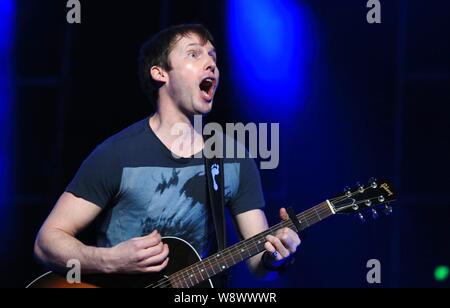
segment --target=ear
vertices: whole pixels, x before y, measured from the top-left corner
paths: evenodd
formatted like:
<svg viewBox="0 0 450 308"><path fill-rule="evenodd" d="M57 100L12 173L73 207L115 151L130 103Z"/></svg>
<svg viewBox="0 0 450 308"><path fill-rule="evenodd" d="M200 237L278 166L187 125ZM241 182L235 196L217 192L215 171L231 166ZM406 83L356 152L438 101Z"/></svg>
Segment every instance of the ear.
<svg viewBox="0 0 450 308"><path fill-rule="evenodd" d="M166 83L167 81L167 74L161 67L157 66L154 66L150 68L150 74L152 78L156 81L163 83Z"/></svg>

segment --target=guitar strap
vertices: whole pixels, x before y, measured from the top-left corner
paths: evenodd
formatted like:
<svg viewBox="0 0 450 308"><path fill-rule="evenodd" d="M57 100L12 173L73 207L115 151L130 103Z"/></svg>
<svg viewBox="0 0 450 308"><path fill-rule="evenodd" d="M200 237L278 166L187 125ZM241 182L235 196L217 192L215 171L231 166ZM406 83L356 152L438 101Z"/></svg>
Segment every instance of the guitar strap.
<svg viewBox="0 0 450 308"><path fill-rule="evenodd" d="M224 195L224 165L223 158L216 158L218 157L209 158L208 159L204 153L205 169L207 192L215 229L217 244L217 250L220 251L226 248L226 233L225 214L224 210L225 206ZM228 279L229 277L227 272L223 272L213 279L217 287L224 288L228 286ZM220 142L217 138L215 142ZM205 141L207 138L203 137ZM211 138L217 137L215 136Z"/></svg>
<svg viewBox="0 0 450 308"><path fill-rule="evenodd" d="M222 158L205 158L205 172L206 176L207 192L216 233L217 245L218 251L225 249L226 237L225 223L224 202L224 166Z"/></svg>

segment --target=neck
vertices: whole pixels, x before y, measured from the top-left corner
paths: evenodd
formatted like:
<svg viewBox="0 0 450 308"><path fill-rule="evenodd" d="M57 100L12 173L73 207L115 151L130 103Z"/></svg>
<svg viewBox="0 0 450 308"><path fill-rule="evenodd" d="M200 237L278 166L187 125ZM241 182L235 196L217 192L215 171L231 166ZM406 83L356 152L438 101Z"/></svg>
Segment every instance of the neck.
<svg viewBox="0 0 450 308"><path fill-rule="evenodd" d="M194 115L185 113L171 104L161 104L159 102L156 111L149 121L149 125L156 135L168 149L178 156L185 157L189 157L200 151L203 147L202 127L197 127L194 124Z"/></svg>

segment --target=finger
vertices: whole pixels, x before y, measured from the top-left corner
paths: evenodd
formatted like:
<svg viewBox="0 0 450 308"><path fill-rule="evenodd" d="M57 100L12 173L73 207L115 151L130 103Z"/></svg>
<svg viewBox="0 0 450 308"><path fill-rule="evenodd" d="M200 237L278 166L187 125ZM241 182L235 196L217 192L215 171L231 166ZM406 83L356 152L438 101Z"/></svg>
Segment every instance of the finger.
<svg viewBox="0 0 450 308"><path fill-rule="evenodd" d="M145 267L153 266L161 264L168 256L169 254L169 249L167 244L164 244L163 250L159 254L155 255L154 255L144 260L139 263L140 266Z"/></svg>
<svg viewBox="0 0 450 308"><path fill-rule="evenodd" d="M275 248L284 258L286 258L288 257L290 253L289 252L284 246L280 240L280 239L274 236L270 235L269 234L266 238Z"/></svg>
<svg viewBox="0 0 450 308"><path fill-rule="evenodd" d="M283 228L284 232L286 232L291 239L294 245L297 246L301 244L301 240L298 233L293 230L294 229L288 228Z"/></svg>
<svg viewBox="0 0 450 308"><path fill-rule="evenodd" d="M136 260L139 262L147 259L154 256L158 255L162 253L164 249L164 243L162 242L160 242L156 245L145 249L141 249L137 254Z"/></svg>
<svg viewBox="0 0 450 308"><path fill-rule="evenodd" d="M155 231L150 234L146 236L138 238L136 238L137 244L140 249L145 249L158 245L161 241L161 235L156 231L155 233Z"/></svg>
<svg viewBox="0 0 450 308"><path fill-rule="evenodd" d="M290 219L288 214L285 208L281 208L279 212L280 214L280 218L284 221L286 221Z"/></svg>
<svg viewBox="0 0 450 308"><path fill-rule="evenodd" d="M159 272L164 269L167 265L169 261L169 258L165 258L167 259L161 264L160 265L147 267L142 270L142 272L147 273Z"/></svg>
<svg viewBox="0 0 450 308"><path fill-rule="evenodd" d="M297 236L293 231L287 228L279 235L278 239L279 238L284 247L286 247L290 253L295 253L297 247L295 239Z"/></svg>
<svg viewBox="0 0 450 308"><path fill-rule="evenodd" d="M136 237L136 239L144 239L150 237L156 236L156 235L160 233L156 230L153 230L152 232L146 235L140 237Z"/></svg>
<svg viewBox="0 0 450 308"><path fill-rule="evenodd" d="M281 241L285 247L287 247L290 252L294 253L299 245L300 245L301 241L298 234L296 232L289 228L283 228L281 233L278 237Z"/></svg>
<svg viewBox="0 0 450 308"><path fill-rule="evenodd" d="M273 245L269 242L266 242L265 245L265 249L270 253L270 257L275 260L279 261L283 259L283 256L279 253L277 251Z"/></svg>

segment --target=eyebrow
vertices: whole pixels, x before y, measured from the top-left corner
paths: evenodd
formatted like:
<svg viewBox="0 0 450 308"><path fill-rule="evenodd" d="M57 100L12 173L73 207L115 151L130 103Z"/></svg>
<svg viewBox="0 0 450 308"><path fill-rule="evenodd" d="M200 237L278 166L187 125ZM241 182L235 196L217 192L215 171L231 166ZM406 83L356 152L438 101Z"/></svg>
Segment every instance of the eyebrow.
<svg viewBox="0 0 450 308"><path fill-rule="evenodd" d="M187 45L186 48L196 46L204 47L202 46L205 46L198 43L191 43ZM212 53L217 54L216 50L214 47L207 53Z"/></svg>

